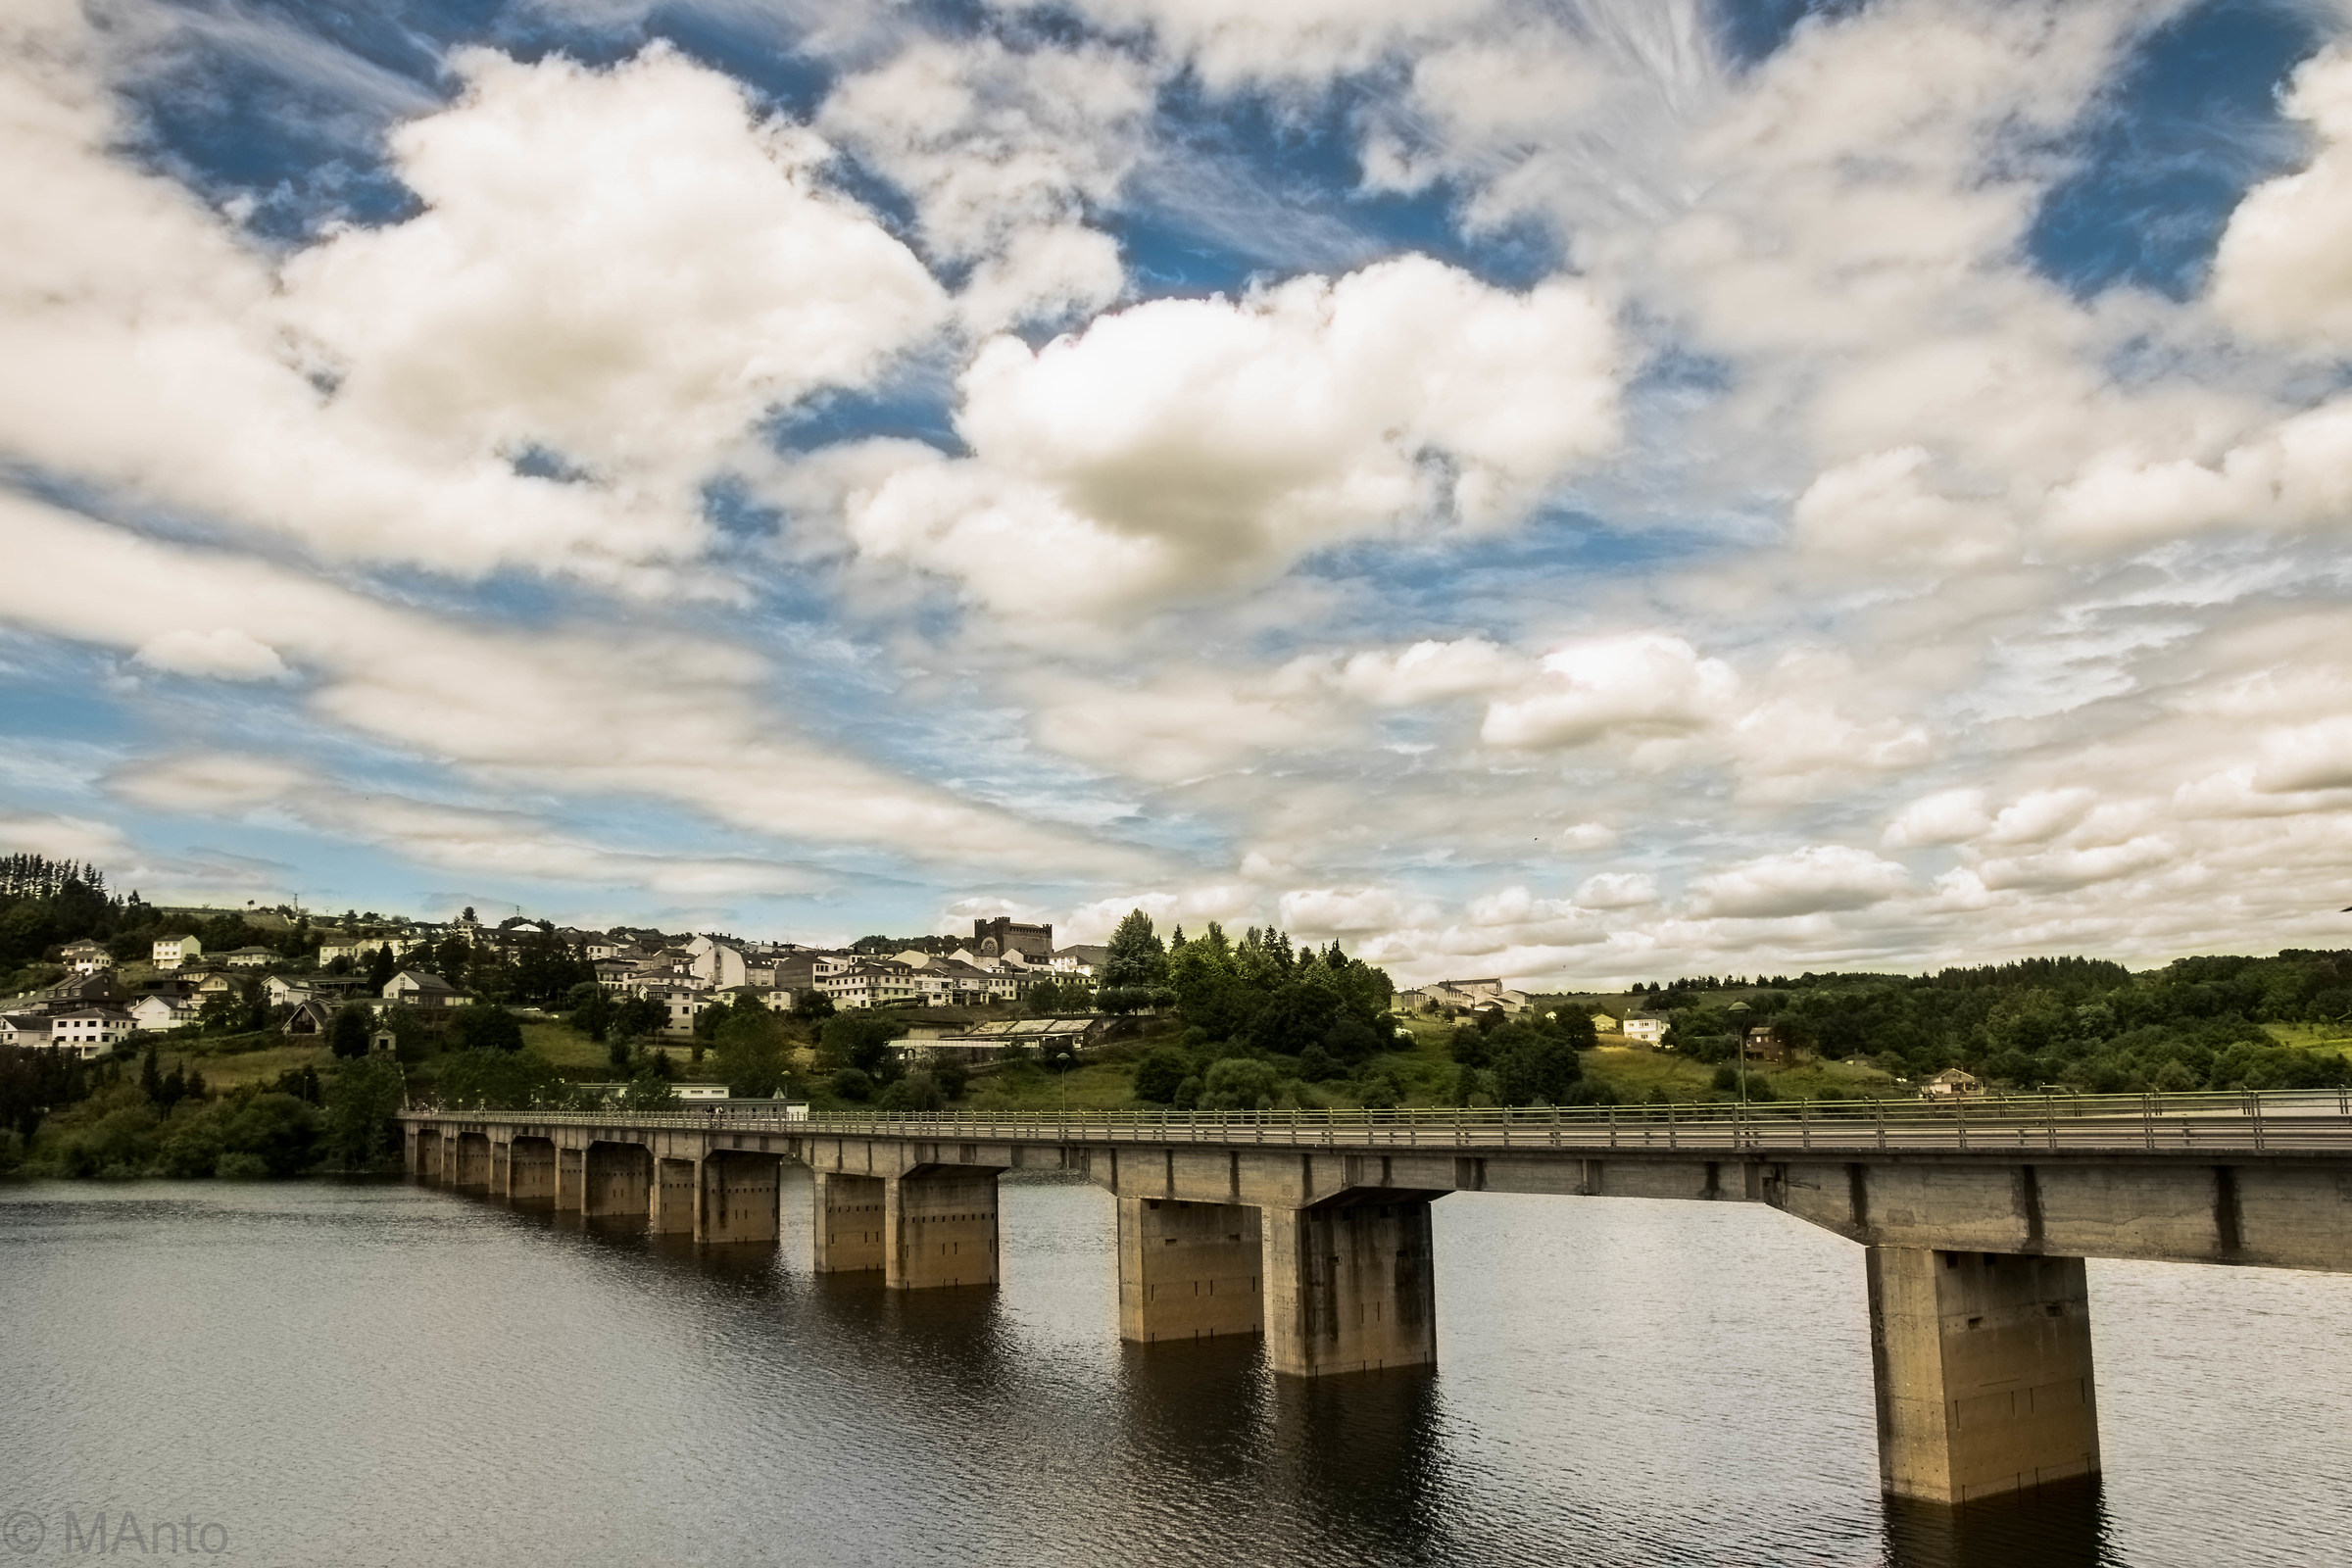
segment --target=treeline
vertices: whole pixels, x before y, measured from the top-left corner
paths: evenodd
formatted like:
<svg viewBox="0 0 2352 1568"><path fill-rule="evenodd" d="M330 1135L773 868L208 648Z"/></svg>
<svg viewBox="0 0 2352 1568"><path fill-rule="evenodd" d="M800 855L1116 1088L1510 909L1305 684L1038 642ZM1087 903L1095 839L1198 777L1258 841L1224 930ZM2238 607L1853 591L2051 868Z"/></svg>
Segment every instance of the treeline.
<svg viewBox="0 0 2352 1568"><path fill-rule="evenodd" d="M85 1063L57 1051L0 1048L0 1171L67 1177L284 1177L316 1170L383 1171L397 1165L397 1114L403 1095L401 1068L381 1058L336 1059L323 1074L313 1066L288 1071L270 1085L250 1084L220 1095L211 1092L199 1071L176 1063L166 1073L151 1042L135 1069L121 1056Z"/></svg>
<svg viewBox="0 0 2352 1568"><path fill-rule="evenodd" d="M2047 1084L2097 1093L2208 1089L2327 1088L2352 1084L2352 1062L2337 1053L2283 1044L2266 1025L2328 1025L2352 1021L2352 953L2289 950L2269 957L2189 957L2139 975L2110 961L2077 957L2038 958L1914 977L1814 975L1732 997L1680 981L1661 990L1650 1004L1673 1018L1669 1044L1704 1061L1735 1057L1741 1032L1763 1024L1788 1046L1830 1058L1864 1057L1900 1076L1919 1077L1955 1065L2004 1088L2031 1090Z"/></svg>
<svg viewBox="0 0 2352 1568"><path fill-rule="evenodd" d="M37 963L59 946L86 940L100 943L119 962L148 958L155 939L194 935L209 953L260 946L298 959L315 953L318 943L304 916L289 930L268 930L252 926L235 913L204 918L166 913L144 903L135 890L121 896L110 891L103 871L87 863L15 854L0 859L0 980Z"/></svg>

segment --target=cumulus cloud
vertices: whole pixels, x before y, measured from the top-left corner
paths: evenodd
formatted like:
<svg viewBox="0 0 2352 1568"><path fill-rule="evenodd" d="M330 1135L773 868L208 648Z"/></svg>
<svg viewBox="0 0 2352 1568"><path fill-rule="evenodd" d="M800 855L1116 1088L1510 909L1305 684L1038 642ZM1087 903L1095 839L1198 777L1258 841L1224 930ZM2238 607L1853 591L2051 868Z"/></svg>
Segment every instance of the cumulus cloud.
<svg viewBox="0 0 2352 1568"><path fill-rule="evenodd" d="M2302 171L2265 182L2248 193L2232 214L2215 255L2210 285L2214 307L2230 322L2250 337L2297 350L2352 348L2352 53L2338 45L2302 64L2282 106L2287 114L2305 122L2319 143L2316 155Z"/></svg>
<svg viewBox="0 0 2352 1568"><path fill-rule="evenodd" d="M1016 51L986 35L969 41L916 40L884 65L839 83L820 112L819 126L914 198L922 240L935 255L974 268L960 295L964 319L983 332L1031 317L1049 318L1106 306L1123 290L1123 274L1115 241L1087 222L1089 209L1110 202L1137 158L1153 92L1146 72L1130 55L1099 45Z"/></svg>
<svg viewBox="0 0 2352 1568"><path fill-rule="evenodd" d="M1286 82L1317 85L1335 74L1364 69L1393 51L1442 35L1497 9L1496 0L1076 0L1071 9L1099 26L1122 32L1149 32L1165 53L1192 65L1212 88L1223 90L1247 83ZM1038 0L995 0L1005 9L1027 9Z"/></svg>
<svg viewBox="0 0 2352 1568"><path fill-rule="evenodd" d="M1761 858L1701 879L1693 887L1692 910L1704 916L1774 919L1867 907L1911 890L1910 876L1900 864L1847 846L1820 845L1782 855Z"/></svg>
<svg viewBox="0 0 2352 1568"><path fill-rule="evenodd" d="M1975 838L1989 829L1992 819L1985 807L1985 792L1976 788L1958 788L1925 797L1904 808L1886 827L1883 842L1889 848L1912 848L1961 843Z"/></svg>
<svg viewBox="0 0 2352 1568"><path fill-rule="evenodd" d="M1444 642L1426 639L1396 653L1366 652L1350 656L1338 672L1337 683L1349 697L1378 706L1407 706L1486 693L1519 684L1533 672L1527 659L1481 636Z"/></svg>
<svg viewBox="0 0 2352 1568"><path fill-rule="evenodd" d="M1581 284L1563 278L1515 294L1425 258L1405 257L1338 278L1304 277L1232 301L1168 299L1128 308L1037 350L1010 336L984 344L961 378L956 426L973 456L919 462L844 497L849 537L869 560L906 564L956 579L978 604L1007 616L1043 609L1096 614L1261 582L1313 551L1350 540L1447 525L1490 527L1513 520L1561 475L1608 451L1618 438L1619 354L1609 318Z"/></svg>
<svg viewBox="0 0 2352 1568"><path fill-rule="evenodd" d="M1606 872L1595 874L1578 888L1575 898L1577 904L1593 909L1612 909L1638 907L1655 904L1658 900L1658 892L1653 878L1646 873Z"/></svg>
<svg viewBox="0 0 2352 1568"><path fill-rule="evenodd" d="M1724 718L1739 689L1738 675L1723 662L1702 657L1686 640L1659 632L1570 645L1544 658L1540 675L1520 694L1494 702L1488 708L1480 735L1490 745L1535 750L1583 746L1615 732L1637 737L1686 734Z"/></svg>
<svg viewBox="0 0 2352 1568"><path fill-rule="evenodd" d="M699 484L761 411L825 386L862 384L942 319L945 298L913 257L815 175L825 149L806 132L754 116L739 86L662 48L601 73L554 56L530 66L481 51L461 58L462 98L394 131L392 161L422 208L383 227L345 226L277 265L180 186L111 156L126 132L103 86L101 42L78 19L38 11L0 23L0 201L25 220L0 258L0 445L24 460L233 528L288 537L325 557L413 564L472 576L507 565L653 589L676 587L707 541Z"/></svg>
<svg viewBox="0 0 2352 1568"><path fill-rule="evenodd" d="M1312 935L1353 935L1382 930L1411 921L1416 911L1410 902L1391 890L1379 888L1327 888L1295 890L1282 894L1278 906L1281 924L1288 929Z"/></svg>
<svg viewBox="0 0 2352 1568"><path fill-rule="evenodd" d="M176 630L149 640L134 651L134 662L159 671L242 681L281 679L290 673L272 647L236 628L220 628L210 631Z"/></svg>

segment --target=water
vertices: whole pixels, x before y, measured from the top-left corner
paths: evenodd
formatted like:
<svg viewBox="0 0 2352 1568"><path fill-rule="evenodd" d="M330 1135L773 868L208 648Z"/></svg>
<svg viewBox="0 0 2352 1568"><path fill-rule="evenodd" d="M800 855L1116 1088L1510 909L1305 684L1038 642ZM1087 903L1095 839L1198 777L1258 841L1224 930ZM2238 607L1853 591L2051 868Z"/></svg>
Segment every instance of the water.
<svg viewBox="0 0 2352 1568"><path fill-rule="evenodd" d="M1253 1340L1137 1349L1116 1340L1112 1202L1083 1184L1006 1177L1002 1290L888 1295L876 1278L811 1274L806 1176L792 1175L785 1246L724 1255L402 1184L0 1185L0 1515L24 1509L42 1526L32 1563L80 1561L92 1512L179 1524L237 1563L1340 1564L2305 1565L2352 1557L2352 1386L2337 1345L2352 1322L2352 1278L2160 1265L2090 1265L2107 1475L2102 1485L1962 1515L1888 1507L1877 1492L1861 1250L1766 1209L1459 1194L1437 1204L1441 1371L1297 1384L1269 1377Z"/></svg>

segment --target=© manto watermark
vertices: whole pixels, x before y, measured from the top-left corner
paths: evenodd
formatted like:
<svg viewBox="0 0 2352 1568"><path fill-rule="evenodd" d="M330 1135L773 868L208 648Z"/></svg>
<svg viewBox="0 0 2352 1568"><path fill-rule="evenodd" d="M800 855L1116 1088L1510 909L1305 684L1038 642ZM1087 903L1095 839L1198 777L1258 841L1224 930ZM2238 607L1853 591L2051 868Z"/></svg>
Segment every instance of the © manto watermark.
<svg viewBox="0 0 2352 1568"><path fill-rule="evenodd" d="M176 1520L140 1517L133 1509L99 1509L85 1516L75 1510L61 1510L51 1516L20 1507L0 1519L0 1546L23 1557L48 1549L54 1555L158 1556L221 1555L229 1549L229 1532L222 1523L198 1520L191 1514Z"/></svg>

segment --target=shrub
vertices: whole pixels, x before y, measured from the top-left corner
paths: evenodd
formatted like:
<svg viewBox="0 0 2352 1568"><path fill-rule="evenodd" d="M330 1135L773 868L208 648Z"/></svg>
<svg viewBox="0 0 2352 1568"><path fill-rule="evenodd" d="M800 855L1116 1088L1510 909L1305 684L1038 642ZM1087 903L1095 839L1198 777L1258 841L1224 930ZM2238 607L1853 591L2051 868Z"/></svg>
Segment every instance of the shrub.
<svg viewBox="0 0 2352 1568"><path fill-rule="evenodd" d="M1137 1066L1134 1078L1134 1093L1139 1099L1161 1103L1172 1103L1182 1086L1191 1075L1191 1063L1183 1054L1169 1047L1161 1047L1147 1054Z"/></svg>
<svg viewBox="0 0 2352 1568"><path fill-rule="evenodd" d="M856 1102L865 1102L873 1093L874 1083L869 1074L856 1067L844 1067L833 1073L829 1081L831 1094L841 1099Z"/></svg>
<svg viewBox="0 0 2352 1568"><path fill-rule="evenodd" d="M1204 1077L1200 1108L1211 1110L1250 1110L1271 1107L1276 1091L1276 1076L1273 1069L1263 1061L1246 1057L1232 1057L1214 1063Z"/></svg>

